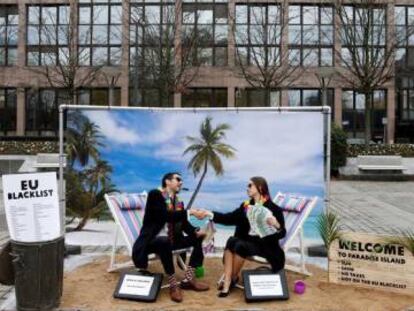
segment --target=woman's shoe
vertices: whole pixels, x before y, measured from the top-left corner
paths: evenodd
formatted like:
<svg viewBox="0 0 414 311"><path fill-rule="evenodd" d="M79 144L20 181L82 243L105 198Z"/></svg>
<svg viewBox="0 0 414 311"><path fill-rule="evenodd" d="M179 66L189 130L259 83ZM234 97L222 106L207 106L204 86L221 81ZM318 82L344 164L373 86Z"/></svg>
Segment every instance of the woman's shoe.
<svg viewBox="0 0 414 311"><path fill-rule="evenodd" d="M223 290L223 289L220 291L219 291L217 296L220 298L223 298L228 296L230 292L230 287L226 290L228 291Z"/></svg>
<svg viewBox="0 0 414 311"><path fill-rule="evenodd" d="M236 277L236 279L232 279L230 286L230 288L235 288L239 280L239 277ZM219 283L218 281L217 288L219 291L223 289L224 283L224 279L222 279Z"/></svg>
<svg viewBox="0 0 414 311"><path fill-rule="evenodd" d="M223 298L228 296L232 288L232 280L229 285L227 282L228 285L226 290L225 288L225 282L223 279L223 285L221 289L218 293L218 297Z"/></svg>

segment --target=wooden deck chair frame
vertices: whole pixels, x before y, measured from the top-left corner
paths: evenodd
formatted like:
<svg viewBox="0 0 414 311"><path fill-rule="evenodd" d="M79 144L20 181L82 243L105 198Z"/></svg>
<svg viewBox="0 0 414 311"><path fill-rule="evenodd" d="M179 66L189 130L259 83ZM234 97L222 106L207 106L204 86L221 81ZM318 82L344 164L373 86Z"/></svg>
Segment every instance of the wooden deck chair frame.
<svg viewBox="0 0 414 311"><path fill-rule="evenodd" d="M318 197L311 197L309 202L301 213L304 213L302 218L295 228L285 228L288 230L286 231L293 230L293 231L288 238L282 245L282 249L287 253L292 243L297 236L299 237L300 258L300 262L299 266L290 265L286 264L284 269L291 271L304 275L309 276L313 275L306 269L305 258L304 238L303 231L303 226L308 217L313 209L316 205ZM266 265L270 265L265 258L258 256L253 256L246 259L260 264ZM244 289L243 285L237 284L235 285L237 288ZM223 274L217 283L218 284L223 281L224 276ZM280 191L275 197L281 194Z"/></svg>
<svg viewBox="0 0 414 311"><path fill-rule="evenodd" d="M111 194L105 194L105 200L108 206L115 221L116 225L114 235L114 239L111 251L111 254L109 266L107 270L109 272L115 272L125 268L134 267L132 260L120 263L116 263L116 256L118 243L119 231L121 231L123 239L125 240L128 251L129 256L132 256L132 249L133 245L129 241L128 235L122 225L115 210L116 207L113 204L111 200ZM179 255L186 252L191 251L192 248L186 248L173 251L173 256L176 257L176 260L183 269L186 269L186 264L183 259ZM149 255L149 260L157 260L160 258L154 254ZM163 288L167 286L162 286Z"/></svg>

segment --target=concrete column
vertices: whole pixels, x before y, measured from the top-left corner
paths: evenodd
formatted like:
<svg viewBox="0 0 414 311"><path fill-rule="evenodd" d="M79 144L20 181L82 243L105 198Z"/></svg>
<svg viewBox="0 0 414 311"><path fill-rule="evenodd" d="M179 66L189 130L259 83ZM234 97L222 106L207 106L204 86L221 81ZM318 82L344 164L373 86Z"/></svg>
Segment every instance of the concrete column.
<svg viewBox="0 0 414 311"><path fill-rule="evenodd" d="M282 107L286 107L289 106L288 99L288 89L282 89L281 92L281 100L280 104Z"/></svg>
<svg viewBox="0 0 414 311"><path fill-rule="evenodd" d="M122 37L122 51L121 70L121 74L119 83L121 86L121 106L129 106L129 26L130 4L130 0L122 1L122 33L124 34Z"/></svg>
<svg viewBox="0 0 414 311"><path fill-rule="evenodd" d="M25 42L26 36L26 8L25 3L21 1L18 5L19 15L19 22L18 39L17 60L17 64L19 68L25 67L26 61L26 46Z"/></svg>
<svg viewBox="0 0 414 311"><path fill-rule="evenodd" d="M183 105L181 105L182 94L180 93L174 93L174 108L179 108Z"/></svg>
<svg viewBox="0 0 414 311"><path fill-rule="evenodd" d="M230 0L228 4L228 8L229 12L228 17L228 27L229 31L228 36L228 66L230 67L234 67L235 65L235 51L236 53L235 46L234 26L235 24L235 2L234 0Z"/></svg>
<svg viewBox="0 0 414 311"><path fill-rule="evenodd" d="M395 139L395 125L396 119L395 114L396 106L395 83L393 83L393 86L387 89L387 115L386 136L386 140L388 144L393 144ZM393 44L392 46L393 39L396 34L394 17L395 13L394 4L389 2L387 5L387 15L389 19L387 30L387 50L389 51L393 49ZM388 65L393 67L394 58L391 58Z"/></svg>
<svg viewBox="0 0 414 311"><path fill-rule="evenodd" d="M395 88L391 87L387 89L387 132L386 130L387 136L387 143L392 144L394 143L395 129L395 111L396 107Z"/></svg>
<svg viewBox="0 0 414 311"><path fill-rule="evenodd" d="M342 128L342 88L335 88L334 93L334 109L333 114L334 112L334 117L333 119L336 124L340 127Z"/></svg>
<svg viewBox="0 0 414 311"><path fill-rule="evenodd" d="M280 54L281 52L281 57L280 59L282 64L280 65L284 66L287 66L289 62L289 56L288 58L289 49L288 51L289 34L288 29L289 31L289 6L288 1L282 1L281 4L282 25L281 32L282 30L281 37L281 48ZM286 101L286 105L287 107L287 103Z"/></svg>
<svg viewBox="0 0 414 311"><path fill-rule="evenodd" d="M341 19L339 15L337 13L335 7L334 9L334 51L333 60L334 64L332 64L336 67L340 67L342 65L341 56L341 50L342 46L341 41L341 34L340 32L342 28L341 23Z"/></svg>
<svg viewBox="0 0 414 311"><path fill-rule="evenodd" d="M229 87L227 88L228 96L228 107L235 107L236 105L235 91L235 87Z"/></svg>
<svg viewBox="0 0 414 311"><path fill-rule="evenodd" d="M175 34L174 38L175 58L175 62L180 69L182 62L182 46L181 37L183 26L182 14L183 10L183 4L182 0L177 0L175 3ZM182 93L176 90L173 97L173 104L174 108L178 108L182 107ZM178 85L178 88L182 90L187 86L182 85Z"/></svg>
<svg viewBox="0 0 414 311"><path fill-rule="evenodd" d="M17 91L17 125L16 132L17 136L24 136L25 134L25 118L26 120L25 113L25 89L23 88L18 88Z"/></svg>

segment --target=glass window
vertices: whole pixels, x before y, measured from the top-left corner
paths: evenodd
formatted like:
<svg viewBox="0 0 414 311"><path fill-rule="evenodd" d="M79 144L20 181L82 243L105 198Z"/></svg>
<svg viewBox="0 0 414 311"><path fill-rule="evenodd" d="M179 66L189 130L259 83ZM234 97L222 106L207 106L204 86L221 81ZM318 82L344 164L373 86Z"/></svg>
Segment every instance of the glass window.
<svg viewBox="0 0 414 311"><path fill-rule="evenodd" d="M323 106L322 90L320 89L288 89L288 102L289 106ZM334 106L334 89L328 88L326 90L327 102L326 104L331 107L333 112ZM334 115L332 112L332 116Z"/></svg>
<svg viewBox="0 0 414 311"><path fill-rule="evenodd" d="M291 5L289 8L289 25L288 29L289 51L289 58L290 64L295 66L300 65L313 67L322 66L333 66L332 52L334 47L334 33L333 10L332 6L318 5Z"/></svg>
<svg viewBox="0 0 414 311"><path fill-rule="evenodd" d="M227 107L227 88L191 88L184 93L182 97L182 107Z"/></svg>
<svg viewBox="0 0 414 311"><path fill-rule="evenodd" d="M57 136L58 128L58 101L57 90L51 89L43 89L35 91L26 90L26 136Z"/></svg>
<svg viewBox="0 0 414 311"><path fill-rule="evenodd" d="M100 0L99 2L89 3L80 3L78 8L79 12L78 38L79 46L79 50L78 54L81 55L78 63L83 66L117 66L121 64L121 53L120 53L122 41L122 6L120 1ZM141 22L143 19L142 12L135 12L133 13L141 14L137 17ZM118 52L115 54L111 54L111 51Z"/></svg>
<svg viewBox="0 0 414 311"><path fill-rule="evenodd" d="M194 65L215 66L223 66L227 65L227 53L223 54L223 48L227 48L228 34L228 5L224 4L214 3L214 1L208 1L211 3L201 3L200 1L196 3L184 3L182 16L183 24L188 25L184 30L183 39L183 46L194 50L187 54L183 54L187 57L191 55L191 60ZM195 44L198 46L197 53L194 48ZM183 60L185 63L189 60Z"/></svg>
<svg viewBox="0 0 414 311"><path fill-rule="evenodd" d="M396 43L397 47L396 54L396 66L404 68L408 66L413 66L414 64L413 49L414 51L414 7L410 6L395 6L395 25L396 29L395 33L397 42Z"/></svg>
<svg viewBox="0 0 414 311"><path fill-rule="evenodd" d="M0 136L4 136L13 135L16 133L17 105L16 89L12 88L0 88Z"/></svg>
<svg viewBox="0 0 414 311"><path fill-rule="evenodd" d="M236 101L236 107L276 107L280 106L280 91L274 89L267 91L264 89L257 89L250 88L246 89L236 89L235 93Z"/></svg>
<svg viewBox="0 0 414 311"><path fill-rule="evenodd" d="M352 6L346 6L340 17L343 25L341 33L339 32L342 45L342 52L341 56L343 65L349 67L357 66L361 67L365 65L366 55L369 55L370 62L374 66L382 66L384 59L383 49L385 49L386 41L387 16L385 7L372 8ZM355 57L358 53L365 57Z"/></svg>
<svg viewBox="0 0 414 311"><path fill-rule="evenodd" d="M69 19L69 5L30 5L28 8L28 14L27 37L26 41L27 45L26 53L27 57L27 65L30 66L55 65L59 62L63 63L67 63L69 54L59 53L62 49L68 49L68 44L70 40Z"/></svg>
<svg viewBox="0 0 414 311"><path fill-rule="evenodd" d="M0 66L13 66L17 64L17 55L18 33L18 11L17 6L0 6Z"/></svg>
<svg viewBox="0 0 414 311"><path fill-rule="evenodd" d="M343 104L342 105L343 127L350 138L364 138L365 126L366 100L365 95L351 90L343 90L342 100ZM386 115L386 90L377 90L372 93L373 102L371 114L371 125L372 139L376 141L383 141L384 137L384 130L383 119Z"/></svg>
<svg viewBox="0 0 414 311"><path fill-rule="evenodd" d="M110 90L107 88L92 88L88 89L83 89L79 91L78 96L78 105L106 106L110 105ZM113 105L120 106L120 102L121 96L120 97L121 90L118 88L113 88Z"/></svg>
<svg viewBox="0 0 414 311"><path fill-rule="evenodd" d="M236 4L236 60L242 64L249 64L257 66L280 66L280 57L275 57L280 49L281 27L281 13L278 5L265 3L261 4Z"/></svg>

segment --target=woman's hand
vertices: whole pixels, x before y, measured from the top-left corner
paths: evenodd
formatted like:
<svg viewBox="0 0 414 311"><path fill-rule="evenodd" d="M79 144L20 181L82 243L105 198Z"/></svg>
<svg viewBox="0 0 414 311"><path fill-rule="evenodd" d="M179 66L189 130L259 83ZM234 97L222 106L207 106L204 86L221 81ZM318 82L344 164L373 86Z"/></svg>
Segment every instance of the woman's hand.
<svg viewBox="0 0 414 311"><path fill-rule="evenodd" d="M198 209L197 209L194 208L189 210L190 215L192 215L196 217L197 219L201 220L205 218L206 216L206 211Z"/></svg>
<svg viewBox="0 0 414 311"><path fill-rule="evenodd" d="M276 227L274 228L280 229L280 225L276 218L274 216L270 216L270 217L266 219L268 225L271 226Z"/></svg>

